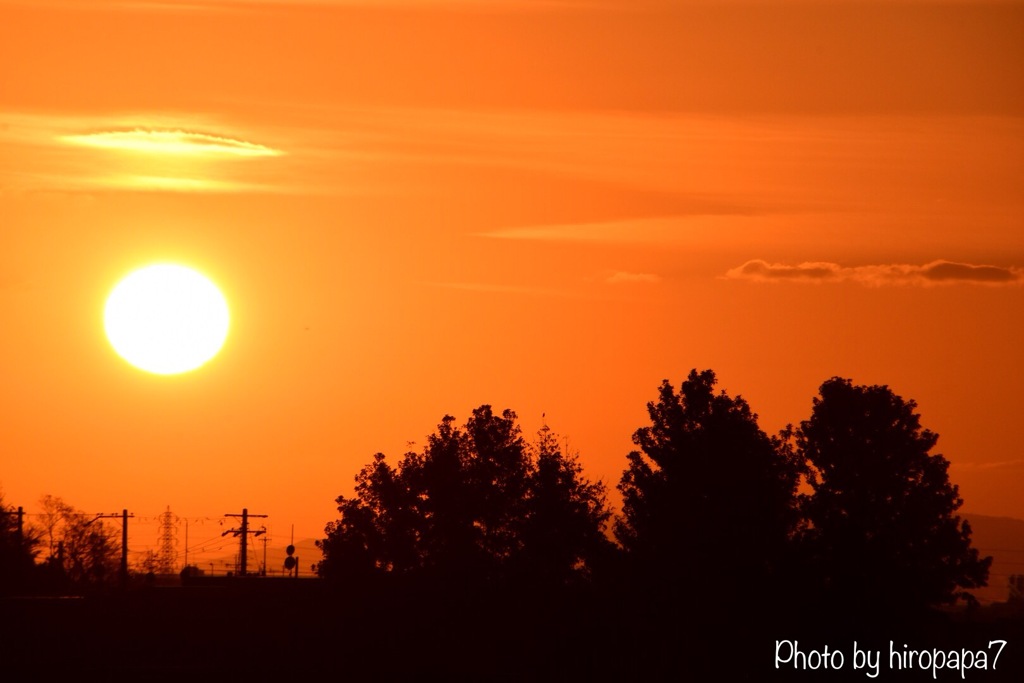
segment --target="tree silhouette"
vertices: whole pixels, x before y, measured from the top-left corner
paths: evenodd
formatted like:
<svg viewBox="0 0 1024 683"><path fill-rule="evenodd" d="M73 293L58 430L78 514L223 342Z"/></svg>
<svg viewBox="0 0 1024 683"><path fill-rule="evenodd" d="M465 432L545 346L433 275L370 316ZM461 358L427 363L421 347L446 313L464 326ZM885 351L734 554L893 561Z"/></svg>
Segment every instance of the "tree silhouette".
<svg viewBox="0 0 1024 683"><path fill-rule="evenodd" d="M36 556L38 552L38 540L35 534L23 524L19 533L17 513L15 509L4 505L2 496L0 496L0 595L22 591L31 581Z"/></svg>
<svg viewBox="0 0 1024 683"><path fill-rule="evenodd" d="M886 386L855 386L850 380L835 377L822 384L809 420L802 422L796 434L797 452L809 465L813 495L805 497L804 506L810 525L806 535L824 591L833 601L898 609L950 602L965 594L959 589L985 585L991 558L981 559L970 543L970 525L954 513L963 503L947 474L949 462L941 455L930 453L939 436L921 427L914 400L905 401Z"/></svg>
<svg viewBox="0 0 1024 683"><path fill-rule="evenodd" d="M591 483L584 476L576 455L566 453L560 448L556 435L545 425L539 432L536 442L531 445L533 468L530 475L526 514L521 523L522 542L526 551L520 559L523 565L521 571L547 585L563 585L590 574L608 561L616 550L604 531L611 514L605 503L605 490L602 482Z"/></svg>
<svg viewBox="0 0 1024 683"><path fill-rule="evenodd" d="M408 452L394 469L379 452L357 476L354 496L338 496L339 519L326 525L327 538L318 543L325 556L318 569L322 577L365 576L384 573L429 576L455 582L523 578L568 581L585 575L593 555L608 547L601 530L609 515L605 506L603 485L587 481L575 459L561 452L554 437L543 431L536 447L525 442L511 410L496 415L487 404L475 409L463 428L456 427L454 417L445 416L421 453Z"/></svg>
<svg viewBox="0 0 1024 683"><path fill-rule="evenodd" d="M651 585L660 586L669 598L688 594L699 599L744 599L764 591L771 576L779 574L797 518L796 489L800 469L783 441L768 437L758 426L757 417L742 398L714 392L716 378L712 370L692 371L678 393L666 379L659 388L659 401L648 403L651 425L637 430L632 439L639 449L628 454L628 465L618 487L623 496L623 517L617 522L614 533L628 552L635 570Z"/></svg>
<svg viewBox="0 0 1024 683"><path fill-rule="evenodd" d="M59 497L46 495L39 501L43 510L36 533L49 541L50 555L47 559L50 570L59 573L79 589L94 589L112 584L118 578L120 551L116 532L106 526L100 521L75 508Z"/></svg>

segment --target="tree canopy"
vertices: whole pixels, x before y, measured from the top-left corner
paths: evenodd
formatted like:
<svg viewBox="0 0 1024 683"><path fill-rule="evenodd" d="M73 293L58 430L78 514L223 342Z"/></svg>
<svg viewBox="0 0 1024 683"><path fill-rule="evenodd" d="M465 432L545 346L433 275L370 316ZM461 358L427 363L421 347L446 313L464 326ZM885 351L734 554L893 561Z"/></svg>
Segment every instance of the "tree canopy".
<svg viewBox="0 0 1024 683"><path fill-rule="evenodd" d="M633 441L640 448L627 455L628 465L618 486L623 496L622 516L615 526L616 536L647 580L694 593L716 588L733 593L755 583L762 589L764 578L778 570L797 520L796 493L799 469L790 451L781 440L771 438L758 427L757 418L744 399L713 391L717 380L712 370L691 371L678 393L667 380L660 385L658 402L647 403L651 424L635 431Z"/></svg>
<svg viewBox="0 0 1024 683"><path fill-rule="evenodd" d="M920 606L950 602L963 595L962 589L985 585L991 558L980 558L970 541L970 525L956 514L963 501L947 474L949 463L942 455L930 453L939 435L921 427L914 400L905 401L886 386L860 386L836 376L821 385L810 419L802 422L796 434L797 453L810 465L809 481L814 493L804 498L804 509L810 525L806 535L823 588L831 598L858 604Z"/></svg>
<svg viewBox="0 0 1024 683"><path fill-rule="evenodd" d="M327 537L319 544L325 555L318 572L325 577L388 573L438 577L456 581L524 579L558 584L583 579L594 561L610 546L602 531L609 516L603 485L586 480L575 457L562 451L552 433L542 429L535 444L526 443L511 409L496 415L488 404L475 409L463 427L456 427L454 417L445 416L421 452L408 452L394 468L380 452L356 477L355 495L337 497L340 518L326 526Z"/></svg>

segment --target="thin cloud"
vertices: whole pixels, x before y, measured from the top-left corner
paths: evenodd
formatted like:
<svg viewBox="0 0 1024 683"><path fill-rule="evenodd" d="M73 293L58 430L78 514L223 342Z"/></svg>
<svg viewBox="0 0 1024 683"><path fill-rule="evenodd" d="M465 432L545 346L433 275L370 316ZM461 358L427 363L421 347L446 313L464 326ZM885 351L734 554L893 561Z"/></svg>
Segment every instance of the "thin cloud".
<svg viewBox="0 0 1024 683"><path fill-rule="evenodd" d="M994 266L965 264L941 261L936 261L922 269L922 276L929 280L937 282L973 282L997 284L1004 284L1019 283L1024 275L1020 269L1012 268L1003 268Z"/></svg>
<svg viewBox="0 0 1024 683"><path fill-rule="evenodd" d="M284 157L284 151L230 132L230 128L195 117L143 116L98 116L84 117L11 113L0 114L0 141L11 153L0 157L0 188L6 191L56 190L77 192L114 191L235 193L242 192L284 192L290 190L280 181L284 167L274 157Z"/></svg>
<svg viewBox="0 0 1024 683"><path fill-rule="evenodd" d="M1015 468L1024 465L1024 459L1012 459L1010 460L983 462L952 463L952 466L959 469L972 470L986 470L1010 468Z"/></svg>
<svg viewBox="0 0 1024 683"><path fill-rule="evenodd" d="M68 7L104 10L116 9L142 11L208 11L222 9L240 9L287 5L314 7L345 7L452 8L478 11L509 10L569 9L577 8L649 10L653 8L731 4L748 5L780 5L805 3L806 0L505 0L287 0L183 0L0 0L0 5L27 5L53 7ZM898 0L905 4L969 4L977 0ZM1020 0L989 0L994 4L1014 4ZM870 4L878 0L851 0L852 3Z"/></svg>
<svg viewBox="0 0 1024 683"><path fill-rule="evenodd" d="M725 277L729 279L742 279L761 282L770 281L802 281L815 282L840 280L842 269L838 264L819 262L812 263L808 262L797 265L771 264L762 260L755 260L746 261L742 266L727 271Z"/></svg>
<svg viewBox="0 0 1024 683"><path fill-rule="evenodd" d="M302 7L361 7L407 9L429 9L475 11L523 11L560 10L578 8L609 8L617 6L608 0L291 0L288 4L278 0L194 0L190 2L166 0L0 0L0 5L24 5L108 11L112 10L166 12L186 12L240 10L279 7L286 4Z"/></svg>
<svg viewBox="0 0 1024 683"><path fill-rule="evenodd" d="M661 277L655 274L647 273L636 273L623 271L619 271L612 274L606 279L606 283L614 285L619 284L655 284L661 281Z"/></svg>
<svg viewBox="0 0 1024 683"><path fill-rule="evenodd" d="M693 215L630 219L613 221L539 225L504 228L478 233L478 236L492 239L617 244L690 245L711 245L724 234L753 240L752 216L728 212L723 208L720 214L701 213Z"/></svg>
<svg viewBox="0 0 1024 683"><path fill-rule="evenodd" d="M724 278L757 282L796 282L809 283L852 282L869 286L909 285L916 286L931 286L947 284L977 284L994 286L1017 285L1024 283L1024 268L969 264L938 260L923 265L903 264L892 264L846 267L830 262L807 262L795 265L771 263L756 258L728 271Z"/></svg>
<svg viewBox="0 0 1024 683"><path fill-rule="evenodd" d="M574 242L629 242L638 240L638 233L633 222L614 221L610 222L543 225L505 228L479 233L481 237L497 239L543 241ZM664 232L666 225L658 224L658 232Z"/></svg>
<svg viewBox="0 0 1024 683"><path fill-rule="evenodd" d="M233 138L183 130L150 130L138 128L130 130L120 130L61 136L61 140L71 144L116 150L160 154L183 155L261 157L266 156L280 156L282 152L263 145Z"/></svg>
<svg viewBox="0 0 1024 683"><path fill-rule="evenodd" d="M246 192L271 193L282 192L279 188L272 186L218 179L147 175L125 175L100 177L95 179L93 188L111 187L141 191L164 192L203 193L233 193Z"/></svg>
<svg viewBox="0 0 1024 683"><path fill-rule="evenodd" d="M779 198L776 186L765 186L762 176L764 154L776 154L774 149L763 151L765 140L772 141L770 147L782 148L781 138L791 143L801 135L797 129L684 114L660 113L507 109L486 110L419 107L325 108L331 126L345 130L350 143L392 161L495 168L512 168L648 191L671 192L701 213L758 213L792 205L790 196ZM737 191L737 179L749 178Z"/></svg>
<svg viewBox="0 0 1024 683"><path fill-rule="evenodd" d="M534 296L544 296L573 297L575 294L562 290L536 287L467 282L426 282L422 284L434 287L491 294L522 294Z"/></svg>

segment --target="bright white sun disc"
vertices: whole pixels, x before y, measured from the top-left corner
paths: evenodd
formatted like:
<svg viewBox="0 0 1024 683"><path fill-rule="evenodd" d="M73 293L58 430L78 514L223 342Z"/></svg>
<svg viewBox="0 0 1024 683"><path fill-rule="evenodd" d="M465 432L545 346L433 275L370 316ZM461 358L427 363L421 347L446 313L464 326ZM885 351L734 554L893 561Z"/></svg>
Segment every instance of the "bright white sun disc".
<svg viewBox="0 0 1024 683"><path fill-rule="evenodd" d="M131 365L152 373L165 375L185 372L198 368L217 354L226 339L229 325L229 311L223 295L211 281L194 270L175 264L158 264L145 267L130 273L117 284L107 299L104 316L106 334L115 351Z"/></svg>

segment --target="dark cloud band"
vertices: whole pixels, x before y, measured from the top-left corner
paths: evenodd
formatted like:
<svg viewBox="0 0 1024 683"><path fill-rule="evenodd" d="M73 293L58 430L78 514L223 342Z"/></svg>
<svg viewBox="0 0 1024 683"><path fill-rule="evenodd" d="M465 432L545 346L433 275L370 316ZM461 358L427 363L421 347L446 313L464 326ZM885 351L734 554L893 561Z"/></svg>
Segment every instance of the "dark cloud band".
<svg viewBox="0 0 1024 683"><path fill-rule="evenodd" d="M924 265L902 264L889 264L846 267L831 262L816 262L793 265L774 263L754 259L728 271L724 278L760 282L776 282L783 281L812 283L831 282L852 282L874 286L899 285L917 285L921 286L966 283L994 285L1019 285L1024 283L1024 270L1016 267L1003 267L988 265L978 265L939 260Z"/></svg>

